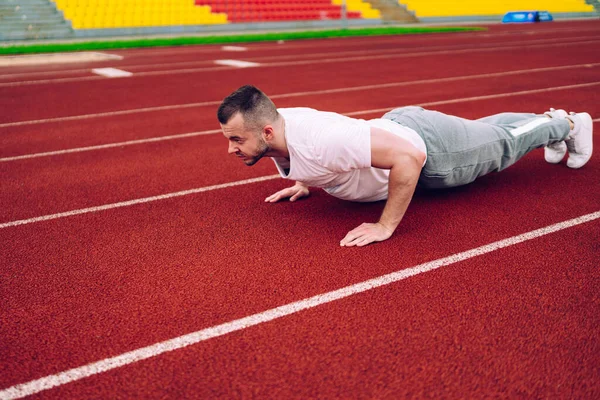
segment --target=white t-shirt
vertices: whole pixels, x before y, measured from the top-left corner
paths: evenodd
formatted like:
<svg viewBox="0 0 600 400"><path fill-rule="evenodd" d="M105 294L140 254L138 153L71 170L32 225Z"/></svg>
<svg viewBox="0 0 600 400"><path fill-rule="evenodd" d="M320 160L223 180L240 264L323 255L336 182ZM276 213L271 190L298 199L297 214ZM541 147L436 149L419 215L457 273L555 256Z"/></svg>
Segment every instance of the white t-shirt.
<svg viewBox="0 0 600 400"><path fill-rule="evenodd" d="M273 157L275 165L283 178L302 182L309 186L322 188L330 194L341 199L362 202L383 200L387 198L389 170L380 169L371 167L371 145L370 128L375 127L388 131L407 140L426 154L426 146L421 137L413 130L390 120L382 119L364 120L347 117L336 113L319 111L308 108L280 108L278 110L285 120L285 135L290 159Z"/></svg>

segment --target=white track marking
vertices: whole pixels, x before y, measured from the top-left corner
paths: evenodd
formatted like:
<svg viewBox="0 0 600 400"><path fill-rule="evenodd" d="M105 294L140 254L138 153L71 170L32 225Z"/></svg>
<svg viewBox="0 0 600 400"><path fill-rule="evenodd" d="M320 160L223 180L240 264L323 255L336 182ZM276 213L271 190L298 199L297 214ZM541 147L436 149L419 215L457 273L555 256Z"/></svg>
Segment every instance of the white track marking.
<svg viewBox="0 0 600 400"><path fill-rule="evenodd" d="M589 83L577 84L539 89L534 89L523 91L496 94L492 95L477 96L446 100L422 103L414 105L425 107L473 101L486 100L491 99L516 96L548 92L559 90L565 90L589 87L600 85L600 82L593 82ZM347 116L352 116L386 112L395 107L388 107L386 108L382 108L346 113Z"/></svg>
<svg viewBox="0 0 600 400"><path fill-rule="evenodd" d="M164 341L115 356L24 383L15 385L0 391L0 399L17 399L76 381L163 354L197 344L204 341L258 325L355 295L398 282L404 279L480 256L582 224L597 220L600 216L600 211L589 214L514 236L466 251L404 269L375 278L271 309L255 314Z"/></svg>
<svg viewBox="0 0 600 400"><path fill-rule="evenodd" d="M99 145L53 151L0 158L0 162L4 162L35 158L81 152L99 150L109 148L148 143L166 140L173 140L196 136L220 133L220 129L203 131L135 140ZM436 105L451 104L461 102L484 100L495 98L499 98L555 90L565 90L573 88L592 86L600 84L600 82L539 89L534 89L526 91L503 93L491 95L460 98L426 103L416 104L416 105L424 107ZM352 116L376 113L377 112L386 112L390 110L402 106L396 106L381 109L357 111L343 114L343 115ZM386 87L391 84L384 84ZM275 99L275 96L270 97Z"/></svg>
<svg viewBox="0 0 600 400"><path fill-rule="evenodd" d="M270 98L274 99L295 97L320 94L344 93L345 92L367 90L396 87L418 84L440 83L472 79L496 77L542 72L546 72L580 68L592 68L600 66L600 63L587 63L583 64L537 68L491 73L480 74L442 78L438 78L410 81L348 87L282 94L271 95ZM170 110L184 108L219 105L222 101L220 100L206 102L150 107L135 109L106 112L35 120L11 122L0 124L0 128L44 123L69 121L102 117L108 117L138 113Z"/></svg>
<svg viewBox="0 0 600 400"><path fill-rule="evenodd" d="M600 122L600 118L596 118L598 119L593 119L593 122Z"/></svg>
<svg viewBox="0 0 600 400"><path fill-rule="evenodd" d="M516 49L523 49L557 47L569 46L571 47L575 44L566 42L564 43L549 43L544 45L520 46L507 46L491 48L470 48L459 50L444 50L427 52L427 51L422 52L395 54L390 54L336 58L330 58L310 60L304 60L289 62L283 62L263 63L262 66L267 67L292 66L304 65L321 64L355 61L368 61L386 59L405 58L420 57L434 55L448 55L483 52L493 52ZM600 39L576 43L578 44L599 43ZM194 69L183 70L175 70L179 73L190 72L194 72ZM148 75L154 74L154 72L142 73Z"/></svg>
<svg viewBox="0 0 600 400"><path fill-rule="evenodd" d="M187 61L167 63L137 64L124 65L123 68L130 70L152 67L152 68L161 67L192 66L211 65L213 60L202 60L200 61ZM84 73L89 71L89 69L74 69L70 70L33 72L8 74L0 74L0 79L22 76L23 77L45 75L55 75L63 73ZM392 49L360 50L355 50L336 52L336 56L353 55L384 54L388 54L391 52L397 53L404 50L409 51L414 49L401 49L396 48ZM421 47L418 51L448 50L460 50L485 47L485 44L469 44L467 45ZM597 40L597 36L590 36L586 37L569 38L553 39L543 39L518 43L522 44L530 44L546 42L551 43L572 43L576 40ZM245 59L248 61L269 61L291 59L298 59L299 55L295 54L289 55L263 56ZM304 58L326 55L330 55L332 52L322 52L318 53L307 53L300 55ZM505 45L512 46L514 42L507 42L503 43L492 43L492 45Z"/></svg>
<svg viewBox="0 0 600 400"><path fill-rule="evenodd" d="M0 59L0 67L32 66L54 64L97 62L111 60L123 60L122 56L115 55L97 52L71 52L67 53L54 53L8 56L2 56Z"/></svg>
<svg viewBox="0 0 600 400"><path fill-rule="evenodd" d="M232 66L233 67L240 68L257 67L261 65L261 64L253 62L238 60L228 59L224 59L222 60L215 60L214 63L218 65Z"/></svg>
<svg viewBox="0 0 600 400"><path fill-rule="evenodd" d="M0 124L0 128L15 126L29 125L52 122L61 122L78 120L101 117L109 117L139 113L180 109L202 106L215 105L216 101L211 101L209 102L189 103L185 104L149 107L137 109L124 110L90 114L45 119L15 122ZM104 78L98 77L100 79Z"/></svg>
<svg viewBox="0 0 600 400"><path fill-rule="evenodd" d="M277 175L264 176L255 178L204 187L154 196L98 206L74 210L27 219L8 222L0 224L0 229L50 220L68 217L82 214L91 213L118 208L167 199L221 189L275 179L281 176Z"/></svg>
<svg viewBox="0 0 600 400"><path fill-rule="evenodd" d="M222 51L237 52L244 52L248 50L248 48L247 47L237 46L222 46L221 49Z"/></svg>
<svg viewBox="0 0 600 400"><path fill-rule="evenodd" d="M482 52L491 52L514 49L543 48L567 46L580 45L599 42L600 39L580 42L549 43L541 45L522 45L480 48L470 48L459 50L444 50L427 52L427 51L411 53L401 53L377 55L349 57L339 57L320 59L281 62L263 63L258 67L273 67L307 65L334 63L354 61L367 61L379 59L388 59L414 57L419 57L433 55L460 54ZM143 77L195 73L231 69L235 69L238 67L207 67L205 68L194 68L170 70L140 72L136 73L135 77ZM98 77L91 76L89 77L80 77L39 80L11 82L0 83L0 87L14 87L41 84L56 83L78 82L98 80Z"/></svg>
<svg viewBox="0 0 600 400"><path fill-rule="evenodd" d="M599 29L581 29L561 28L550 31L531 31L509 32L452 32L442 33L435 38L436 42L441 40L454 42L459 38L458 34L468 38L475 37L503 37L511 38L523 34L539 34L544 35L568 33L574 33L578 35L583 35L591 33L600 33ZM152 57L158 55L162 56L173 55L181 55L182 53L207 54L220 52L215 48L209 48L205 45L192 45L174 48L173 47L146 49L148 48L136 49L121 49L112 51L118 51L126 57ZM430 35L383 35L377 37L378 42L384 41L385 43L402 45L405 42L423 42L428 43L432 40ZM332 45L326 41L318 42L301 40L286 41L286 46L291 49L301 49L306 48L313 49L317 49L321 47L329 47ZM274 40L273 42L251 43L247 44L250 50L261 50L282 49ZM564 39L564 36L560 35L557 39ZM344 44L345 48L349 44ZM345 38L336 38L344 40Z"/></svg>
<svg viewBox="0 0 600 400"><path fill-rule="evenodd" d="M133 73L119 69L115 68L96 68L91 71L95 74L110 78L114 78L129 77L133 75Z"/></svg>
<svg viewBox="0 0 600 400"><path fill-rule="evenodd" d="M89 81L102 80L105 78L98 76L82 76L84 77L62 78L27 81L12 82L0 83L0 87L13 87L26 86L38 84L68 83L73 82L82 82ZM164 71L159 71L156 73L136 73L136 77L145 76L166 75L183 73L202 72L206 72L226 70L232 70L236 67L221 66L223 67L212 67L182 70Z"/></svg>
<svg viewBox="0 0 600 400"><path fill-rule="evenodd" d="M517 43L513 42L506 43L474 44L447 46L440 45L436 46L427 46L419 47L416 54L414 48L402 48L363 50L335 51L335 56L356 56L377 55L402 54L405 56L411 56L415 54L421 55L425 52L436 54L434 52L442 50L449 51L456 51L480 49L484 49L491 44L496 48L499 46L507 46L513 49ZM246 58L249 61L273 61L290 59L297 60L300 56L303 58L323 56L331 56L331 51L326 52L306 53L301 55L295 54L289 54L265 56ZM528 45L545 43L554 44L564 44L582 41L598 41L598 36L590 36L586 37L573 38L573 40L561 39L548 39L524 41L519 41L518 44L523 45ZM163 66L167 67L174 66L197 65L202 61L189 61L185 62L178 62L171 64L152 64L152 67ZM143 65L139 67L147 67L147 65Z"/></svg>
<svg viewBox="0 0 600 400"><path fill-rule="evenodd" d="M507 32L450 32L440 33L440 36L435 37L435 41L445 40L449 40L454 42L459 38L453 34L463 35L468 38L475 37L509 37L518 36L522 34L539 34L544 35L566 33L575 33L579 34L596 33L600 33L599 29L588 29L558 28L551 31L529 31ZM170 47L163 48L161 47L149 49L145 48L139 49L116 49L111 51L117 51L127 57L152 57L158 55L162 56L175 55L180 55L183 53L192 53L196 54L219 53L215 48L206 48L206 45L188 45L190 46ZM418 41L427 43L432 40L430 35L383 35L376 38L379 42L384 41L391 44L401 44L407 41L414 42ZM311 41L307 44L305 40L291 40L286 42L286 46L291 49L299 49L306 48L313 49L321 47L329 47L332 45L326 41L316 43ZM249 43L248 46L250 50L259 50L282 49L274 40L273 42ZM565 38L562 35L556 40ZM346 38L334 38L337 39L348 39ZM344 48L348 45L344 43Z"/></svg>
<svg viewBox="0 0 600 400"><path fill-rule="evenodd" d="M207 130L204 131L180 134L142 139L91 146L52 151L40 153L36 153L18 156L0 158L0 162L12 161L26 159L74 153L126 146L139 144L172 140L219 133L222 131L218 130Z"/></svg>
<svg viewBox="0 0 600 400"><path fill-rule="evenodd" d="M258 58L255 60L266 59L286 59L291 58L295 61L279 62L264 62L259 66L266 67L293 66L298 65L308 65L318 63L332 63L350 61L361 61L375 59L404 58L417 57L433 55L439 55L494 51L518 48L539 47L541 45L528 46L524 43L517 46L512 45L508 46L485 48L477 48L470 46L464 49L429 51L422 51L410 53L398 53L397 50L391 50L394 54L387 54L391 51L374 50L372 55L366 56L339 57L339 54L355 54L358 52L352 52L336 53L336 58L322 58L303 60L297 60L298 56L293 55L265 57ZM136 72L136 77L153 76L159 76L167 74L181 74L218 71L223 70L234 69L237 67L231 66L223 67L210 67ZM90 81L97 80L99 77L75 77L73 78L61 78L41 80L10 82L0 83L0 87L10 87L39 84L75 82L78 81ZM549 47L571 46L576 43L570 42L557 43L556 41L552 41L544 46ZM578 42L576 44L596 43L600 40L589 40L591 41ZM361 51L360 54L366 54L370 51ZM202 64L211 64L208 60Z"/></svg>

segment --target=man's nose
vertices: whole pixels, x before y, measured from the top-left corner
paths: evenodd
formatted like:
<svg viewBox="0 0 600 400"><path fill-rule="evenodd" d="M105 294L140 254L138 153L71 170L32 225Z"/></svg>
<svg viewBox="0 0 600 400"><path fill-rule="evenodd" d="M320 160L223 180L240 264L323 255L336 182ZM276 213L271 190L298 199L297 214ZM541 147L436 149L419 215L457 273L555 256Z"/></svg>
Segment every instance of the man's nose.
<svg viewBox="0 0 600 400"><path fill-rule="evenodd" d="M237 152L237 148L236 150L235 145L233 142L230 142L228 148L228 154L231 154Z"/></svg>

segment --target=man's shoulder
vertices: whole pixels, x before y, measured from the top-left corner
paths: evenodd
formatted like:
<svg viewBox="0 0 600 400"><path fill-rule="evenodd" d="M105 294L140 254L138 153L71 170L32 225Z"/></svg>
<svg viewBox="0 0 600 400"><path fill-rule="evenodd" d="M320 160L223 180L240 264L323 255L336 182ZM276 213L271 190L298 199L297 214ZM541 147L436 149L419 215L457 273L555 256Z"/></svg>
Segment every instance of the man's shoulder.
<svg viewBox="0 0 600 400"><path fill-rule="evenodd" d="M285 135L288 146L299 148L312 148L320 135L320 131L323 125L320 121L317 110L306 108L288 108L279 110L285 121Z"/></svg>
<svg viewBox="0 0 600 400"><path fill-rule="evenodd" d="M370 129L364 120L355 119L333 112L325 112L307 108L295 108L291 109L279 109L285 120L285 136L290 154L293 155L292 162L311 164L313 169L327 169L328 171L345 172L355 169L370 166Z"/></svg>
<svg viewBox="0 0 600 400"><path fill-rule="evenodd" d="M278 112L291 113L312 112L318 111L318 110L308 107L286 107L282 108L277 108Z"/></svg>
<svg viewBox="0 0 600 400"><path fill-rule="evenodd" d="M321 113L318 110L306 107L291 107L289 108L279 108L277 109L279 113L285 117L300 117L308 115L313 115Z"/></svg>
<svg viewBox="0 0 600 400"><path fill-rule="evenodd" d="M348 124L357 124L364 123L364 121L351 118L335 112L323 111L305 107L298 107L296 108L279 108L278 111L283 116L286 121L291 121L298 122L302 127L306 128L312 126L316 128L322 128L328 130L335 126L341 127Z"/></svg>

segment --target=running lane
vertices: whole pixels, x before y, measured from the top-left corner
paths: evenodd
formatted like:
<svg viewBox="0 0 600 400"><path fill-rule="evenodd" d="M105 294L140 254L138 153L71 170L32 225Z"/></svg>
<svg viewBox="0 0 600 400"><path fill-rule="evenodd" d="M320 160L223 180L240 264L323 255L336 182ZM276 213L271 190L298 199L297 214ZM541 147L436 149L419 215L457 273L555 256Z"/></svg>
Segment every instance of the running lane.
<svg viewBox="0 0 600 400"><path fill-rule="evenodd" d="M300 48L287 46L287 52L245 52L235 55L219 50L205 57L195 57L191 60L174 61L170 56L168 60L162 59L152 63L130 60L125 65L125 59L116 61L104 61L93 66L89 63L74 66L70 69L66 66L54 65L52 69L36 72L30 69L28 73L25 68L16 72L0 70L0 86L12 86L38 83L44 84L53 82L57 83L81 80L76 78L86 76L101 80L91 69L102 67L113 67L123 69L138 74L162 71L166 73L175 74L182 70L193 68L200 70L222 70L227 68L215 64L215 60L226 58L233 58L262 64L268 63L292 61L302 59L318 60L331 57L332 53L339 57L352 57L367 56L378 57L403 52L407 54L414 53L446 53L450 51L461 52L486 49L519 48L525 46L564 45L568 44L594 41L598 39L597 33L584 32L578 35L550 38L507 38L499 42L473 38L473 42L449 45L445 45L438 43L420 43L419 39L405 43L386 43L382 39L363 49L345 45L342 50L338 47L324 48L318 47L316 42L312 47L305 45Z"/></svg>
<svg viewBox="0 0 600 400"><path fill-rule="evenodd" d="M272 97L279 106L311 105L311 98L328 98L333 95L322 90L335 90L338 97L348 92L350 98L361 93L361 101L353 101L353 107L345 107L345 111L358 111L367 103L378 100L380 104L387 101L382 107L392 107L410 103L393 102L394 97L415 95L433 101L435 93L452 88L459 89L457 97L465 97L462 91L473 93L480 86L489 93L506 91L516 87L523 88L531 75L531 85L539 81L539 87L560 86L584 77L597 82L598 56L567 60L562 63L540 66L539 61L532 58L528 63L503 67L489 64L483 57L472 57L460 74L452 71L440 70L435 62L425 62L417 72L407 64L396 68L385 65L378 65L380 72L389 75L371 74L366 76L358 74L337 74L335 80L321 70L306 70L304 76L311 75L311 84L302 86L301 80L285 82L285 87L272 80L255 82ZM146 109L132 104L122 104L116 113L73 116L74 120L26 121L1 126L0 146L2 157L145 138L215 129L214 115L215 109L232 87L214 88L220 94L199 93L193 98L185 91L177 98L173 97L167 109L155 108ZM390 100L382 94L376 99L364 96L364 92L376 93L377 85L387 85L391 83L398 86L391 86L386 90L392 94ZM143 94L143 90L134 95L130 87L132 101ZM91 109L95 99L82 100ZM436 79L444 79L428 85L423 84ZM393 69L402 69L403 73L396 75ZM455 57L452 62L463 62L460 57ZM362 92L351 92L363 86ZM449 58L443 58L443 62L450 62ZM395 76L392 80L384 76ZM508 83L498 83L504 79ZM125 86L129 81L122 81Z"/></svg>
<svg viewBox="0 0 600 400"><path fill-rule="evenodd" d="M390 285L261 325L220 337L48 391L41 398L161 398L214 397L307 398L519 398L599 398L600 382L597 366L600 362L600 305L597 290L600 280L597 257L600 223L596 221L403 280ZM421 248L435 245L430 236L422 239ZM386 253L390 260L395 259L398 249L387 248Z"/></svg>
<svg viewBox="0 0 600 400"><path fill-rule="evenodd" d="M242 165L240 161L227 154L227 143L220 133L208 135L77 153L4 162L0 163L0 177L4 183L0 204L0 222L6 222L140 198L235 181L276 173L273 164L266 160L251 168ZM331 96L326 99L318 97L308 104L322 110L329 106L342 112L359 103L366 109L373 109L392 104L419 104L425 97L394 90L385 90L383 96L368 96L369 101L363 101L361 93ZM440 87L445 93L460 92L465 96L480 93L481 87L474 85L470 88L463 84L459 87L436 86L429 89L427 98L454 98L449 94L432 94ZM532 102L530 95L517 97L529 97L529 106L540 112L549 108L547 101L549 93L542 93L538 102ZM577 91L565 90L560 92L575 98L581 96L587 101L589 97L583 97L587 93L598 93L597 86ZM477 106L477 102L464 102L462 107L465 111ZM493 86L505 86L504 82L490 80L489 84ZM493 99L494 104L507 104L507 99ZM497 106L494 111L489 110L489 114L507 111ZM512 81L512 90L518 90L517 81ZM578 111L587 111L593 114L595 110L572 108ZM532 79L523 82L524 87L528 87ZM381 116L382 110L378 112L371 117ZM540 84L547 79L540 77ZM364 119L370 115L358 115ZM470 116L461 111L459 115ZM567 80L567 84L576 82Z"/></svg>
<svg viewBox="0 0 600 400"><path fill-rule="evenodd" d="M468 47L495 44L499 45L528 40L550 41L555 40L572 40L583 37L597 37L600 30L595 22L579 21L575 23L559 22L551 30L536 26L516 27L517 29L496 24L487 26L486 31L427 35L407 35L358 38L342 38L290 41L280 44L271 42L239 44L234 47L242 47L246 51L228 51L221 45L190 46L161 48L120 50L107 50L103 52L123 57L123 59L88 63L55 64L36 66L4 67L0 68L0 80L24 80L21 78L43 79L51 76L60 77L89 75L92 68L103 67L129 68L135 71L141 71L171 66L193 65L220 58L242 57L289 56L297 57L309 52L338 53L341 48L355 52L361 52L365 50L414 49L424 49L442 46L449 47L457 46Z"/></svg>
<svg viewBox="0 0 600 400"><path fill-rule="evenodd" d="M373 84L388 81L391 76L401 77L404 81L426 76L447 76L444 70L440 71L439 65L460 65L461 74L472 74L490 70L497 71L501 68L523 69L528 66L539 67L539 60L543 58L550 47L560 50L561 56L568 64L593 63L600 61L600 55L596 50L600 42L595 41L595 46L584 46L583 50L568 43L556 45L537 45L520 53L518 65L508 57L515 49L510 47L500 51L467 50L467 53L439 54L432 59L430 55L420 55L406 56L401 53L380 59L368 56L353 60L342 57L331 62L309 61L299 66L297 61L286 61L254 68L201 71L190 70L162 76L143 76L138 74L128 78L111 79L105 78L92 81L68 82L61 83L58 90L56 84L42 84L8 87L0 87L0 106L13 111L0 116L0 123L5 123L104 112L125 109L200 102L205 99L220 100L234 88L252 82L268 93L277 93L284 86L287 93L331 87L331 74L335 73L335 83L352 86L358 81L363 84ZM47 107L22 107L23 104L45 104Z"/></svg>
<svg viewBox="0 0 600 400"><path fill-rule="evenodd" d="M579 171L546 164L539 150L506 171L486 177L471 185L445 192L419 192L399 230L391 240L362 249L341 249L336 244L350 228L378 217L383 204L350 204L315 191L312 197L298 203L262 204L262 198L287 184L277 180L147 204L16 227L0 229L1 250L0 292L6 301L0 311L0 388L38 378L310 296L468 249L600 209L598 186L593 184L600 171L597 157ZM322 393L341 398L362 389L366 397L437 396L484 395L510 397L598 397L598 295L598 221L408 280L392 286L118 370L44 393L42 397L188 397L198 392L205 396L315 397ZM483 111L546 108L557 99L592 112L599 94L588 89L442 106L472 117ZM156 188L133 174L123 181L119 188ZM151 157L182 149L165 145L146 152L145 166L152 164ZM201 157L191 151L184 155L201 168L203 180L207 175ZM89 193L113 195L115 189L91 185ZM210 171L215 175L230 164L223 161ZM80 157L84 169L98 162ZM31 192L15 199L29 205ZM36 198L43 207L54 206L49 199ZM116 167L138 171L131 163ZM237 163L236 171L259 171L242 167Z"/></svg>
<svg viewBox="0 0 600 400"><path fill-rule="evenodd" d="M469 186L441 192L419 192L396 234L388 241L364 248L340 248L338 242L348 231L363 222L376 220L384 204L358 204L341 201L315 190L311 198L296 203L264 204L262 198L287 184L279 180L226 189L152 203L9 228L1 229L3 269L0 273L5 304L0 311L0 332L4 344L0 350L0 386L6 387L128 351L401 269L436 259L562 221L600 210L600 193L597 185L588 184L600 173L599 159L594 159L582 170L574 171L562 166L548 166L538 153L499 174L490 175ZM452 300L454 289L431 282L418 291L431 287L446 294L433 304L425 317L447 322L452 329L463 329L439 305L450 304L479 330L477 312L489 312L488 319L496 317L492 310L464 308ZM581 257L588 262L597 264L597 252L590 247L598 242L596 221L588 245L568 232L550 248L556 257ZM498 282L486 267L479 271L484 277L475 279L484 287L494 287ZM402 308L419 314L420 301L411 294L398 294L409 303ZM547 252L545 247L533 246L540 267L553 268L554 263L547 264L538 256ZM343 321L337 312L314 322ZM507 297L493 297L499 308L511 293L501 289ZM378 295L387 305L396 304L397 298ZM349 326L345 337L363 336ZM440 333L434 328L427 333L439 338ZM458 279L441 279L448 285ZM514 260L530 264L519 255ZM581 328L587 336L594 332ZM417 350L411 358L421 358ZM570 337L568 330L561 339ZM512 324L503 328L510 332ZM504 317L497 324L508 322Z"/></svg>

